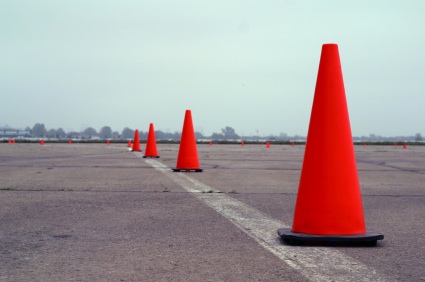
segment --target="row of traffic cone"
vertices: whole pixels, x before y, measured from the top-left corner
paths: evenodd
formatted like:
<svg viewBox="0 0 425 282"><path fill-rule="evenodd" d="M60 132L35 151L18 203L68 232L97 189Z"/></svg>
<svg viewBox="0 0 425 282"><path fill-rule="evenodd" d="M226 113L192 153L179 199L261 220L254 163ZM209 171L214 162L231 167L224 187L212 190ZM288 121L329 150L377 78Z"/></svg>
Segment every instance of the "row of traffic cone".
<svg viewBox="0 0 425 282"><path fill-rule="evenodd" d="M146 151L150 152L144 157L155 157L159 158L157 151L156 144L155 134L153 128L153 124L150 125L150 126L148 139ZM135 141L136 147L134 147L134 146L130 140L129 140L127 144L127 148L132 148L132 151L141 151L140 148L140 141L136 142ZM13 139L9 139L7 144L15 144L17 140ZM138 129L136 134L136 131L134 140L135 139L139 140ZM270 148L271 144L268 140L266 143L266 148ZM41 145L44 145L45 142L44 139L41 139L40 142ZM68 144L73 144L73 142L71 138L68 142ZM407 144L405 143L404 142L403 147L405 149L407 148ZM110 146L110 140L107 140L106 144ZM212 140L211 142L210 140L209 145L209 146L213 146ZM241 144L242 148L245 144L242 140ZM291 142L291 146L295 146L295 142ZM366 147L368 143L364 143L363 146ZM394 143L394 147L397 147L397 143ZM148 141L151 140L150 142ZM149 147L148 145L149 142Z"/></svg>
<svg viewBox="0 0 425 282"><path fill-rule="evenodd" d="M403 145L403 149L406 149L407 148L407 144L405 142ZM365 141L363 145L365 148L367 145L367 144ZM394 143L394 147L397 147L397 143Z"/></svg>
<svg viewBox="0 0 425 282"><path fill-rule="evenodd" d="M383 240L383 235L366 229L364 217L352 137L338 48L337 44L323 44L311 116L294 215L292 228L278 228L278 233L285 242L313 241L342 242L360 242L373 245L379 240ZM200 171L192 120L191 111L187 110L185 116L177 163L175 171ZM330 142L337 137L340 142L334 143Z"/></svg>
<svg viewBox="0 0 425 282"><path fill-rule="evenodd" d="M176 168L173 169L173 171L193 171L200 172L203 170L200 168L196 144L196 142L193 124L191 112L190 110L186 110L182 133ZM149 128L148 137L146 144L146 148L144 158L159 158L156 142L154 127L153 123L151 123ZM137 129L135 131L134 140L131 151L141 151L139 137L139 133ZM131 143L129 140L128 145L130 148ZM210 141L210 147L212 144Z"/></svg>
<svg viewBox="0 0 425 282"><path fill-rule="evenodd" d="M278 228L278 233L284 241L294 242L298 241L357 242L376 244L376 240L382 240L384 236L366 229L363 210L353 144L338 47L336 44L324 44L322 49L305 151L292 228ZM196 142L193 126L191 110L186 111L176 167L173 171L202 171L199 164ZM157 157L153 127L151 123L145 157ZM140 151L140 144L138 138L138 131L136 130L132 151ZM339 142L331 143L337 137Z"/></svg>
<svg viewBox="0 0 425 282"><path fill-rule="evenodd" d="M8 142L8 144L15 144L16 142L16 140L14 139L9 139ZM44 145L45 142L44 139L41 139L40 141L40 145ZM72 144L72 140L70 140L69 139L68 144Z"/></svg>
<svg viewBox="0 0 425 282"><path fill-rule="evenodd" d="M146 144L145 153L144 158L159 158L158 152L157 150L156 141L153 123L150 123L148 137ZM134 135L134 139L131 151L136 151L141 152L140 142L139 137L139 132L137 128ZM128 141L128 147L131 147L131 141Z"/></svg>

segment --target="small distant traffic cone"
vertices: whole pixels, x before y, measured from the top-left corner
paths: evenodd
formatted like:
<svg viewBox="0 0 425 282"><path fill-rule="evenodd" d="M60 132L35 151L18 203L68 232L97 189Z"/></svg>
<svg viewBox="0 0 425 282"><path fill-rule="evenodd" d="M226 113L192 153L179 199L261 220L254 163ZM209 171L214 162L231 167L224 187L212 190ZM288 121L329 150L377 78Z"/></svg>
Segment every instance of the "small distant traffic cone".
<svg viewBox="0 0 425 282"><path fill-rule="evenodd" d="M12 144L13 143L12 140L9 139L8 142L8 144Z"/></svg>
<svg viewBox="0 0 425 282"><path fill-rule="evenodd" d="M68 142L68 144L72 144L73 143L71 138Z"/></svg>
<svg viewBox="0 0 425 282"><path fill-rule="evenodd" d="M40 140L40 145L44 145L44 143L45 143L43 139Z"/></svg>
<svg viewBox="0 0 425 282"><path fill-rule="evenodd" d="M266 148L270 148L270 142L266 142Z"/></svg>
<svg viewBox="0 0 425 282"><path fill-rule="evenodd" d="M107 140L106 144L109 145L110 145L110 140Z"/></svg>
<svg viewBox="0 0 425 282"><path fill-rule="evenodd" d="M337 44L323 44L310 122L294 215L292 230L288 228L279 228L278 233L284 241L294 244L301 241L318 242L355 242L370 245L375 245L377 240L383 239L383 235L366 230L353 144L338 49ZM330 142L337 138L339 142Z"/></svg>
<svg viewBox="0 0 425 282"><path fill-rule="evenodd" d="M179 172L180 171L189 171L202 172L203 169L201 169L199 163L195 137L193 124L191 112L190 110L186 110L184 122L180 144L176 168L171 170Z"/></svg>
<svg viewBox="0 0 425 282"><path fill-rule="evenodd" d="M242 141L241 144L242 148L245 144L244 141Z"/></svg>
<svg viewBox="0 0 425 282"><path fill-rule="evenodd" d="M291 146L295 146L295 143L293 142L292 141Z"/></svg>
<svg viewBox="0 0 425 282"><path fill-rule="evenodd" d="M136 151L140 152L141 151L140 147L139 134L139 132L137 128L135 131L133 144L132 151Z"/></svg>
<svg viewBox="0 0 425 282"><path fill-rule="evenodd" d="M150 157L151 158L159 158L160 156L158 155L156 141L153 123L150 123L147 142L146 141L146 146L144 158Z"/></svg>
<svg viewBox="0 0 425 282"><path fill-rule="evenodd" d="M212 141L210 141L209 144L209 146L212 146Z"/></svg>
<svg viewBox="0 0 425 282"><path fill-rule="evenodd" d="M398 146L397 145L396 141L395 143L394 141L394 147Z"/></svg>
<svg viewBox="0 0 425 282"><path fill-rule="evenodd" d="M127 147L130 147L128 148L132 147L132 144L130 140L129 140L127 144Z"/></svg>
<svg viewBox="0 0 425 282"><path fill-rule="evenodd" d="M365 141L363 145L365 148L367 145Z"/></svg>
<svg viewBox="0 0 425 282"><path fill-rule="evenodd" d="M407 147L406 142L405 144L404 142L403 149L406 149Z"/></svg>

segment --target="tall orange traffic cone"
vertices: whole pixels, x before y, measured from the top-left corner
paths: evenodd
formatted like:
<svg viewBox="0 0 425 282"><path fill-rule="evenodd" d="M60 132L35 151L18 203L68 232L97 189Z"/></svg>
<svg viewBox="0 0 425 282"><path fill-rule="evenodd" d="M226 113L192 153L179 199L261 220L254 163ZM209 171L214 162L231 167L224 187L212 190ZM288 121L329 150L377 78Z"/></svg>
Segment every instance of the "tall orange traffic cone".
<svg viewBox="0 0 425 282"><path fill-rule="evenodd" d="M300 241L358 242L370 245L375 245L377 240L383 239L383 235L373 232L366 231L354 150L350 125L338 48L337 44L323 44L310 122L294 215L292 229L283 228L278 230L279 235L286 241L293 243ZM336 138L339 142L330 142Z"/></svg>
<svg viewBox="0 0 425 282"><path fill-rule="evenodd" d="M40 140L40 145L44 145L44 143L45 143L43 139Z"/></svg>
<svg viewBox="0 0 425 282"><path fill-rule="evenodd" d="M153 158L159 158L160 156L158 155L156 142L154 128L153 123L150 123L147 142L146 141L146 146L144 158L150 157Z"/></svg>
<svg viewBox="0 0 425 282"><path fill-rule="evenodd" d="M266 142L266 148L270 148L270 142Z"/></svg>
<svg viewBox="0 0 425 282"><path fill-rule="evenodd" d="M201 169L199 163L195 137L193 125L191 112L190 110L186 110L184 122L180 144L177 162L176 167L173 171L189 171L202 172L203 169Z"/></svg>
<svg viewBox="0 0 425 282"><path fill-rule="evenodd" d="M140 148L139 133L137 128L135 131L134 137L134 141L133 144L132 151L139 151L140 153L141 149Z"/></svg>

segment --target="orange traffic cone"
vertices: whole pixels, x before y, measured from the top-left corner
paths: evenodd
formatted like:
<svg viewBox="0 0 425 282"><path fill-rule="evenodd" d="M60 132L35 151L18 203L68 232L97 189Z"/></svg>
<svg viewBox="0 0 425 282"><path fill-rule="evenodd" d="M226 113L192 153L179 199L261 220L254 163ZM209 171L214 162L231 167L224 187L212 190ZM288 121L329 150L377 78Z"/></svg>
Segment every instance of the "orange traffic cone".
<svg viewBox="0 0 425 282"><path fill-rule="evenodd" d="M140 148L139 133L137 128L135 131L134 137L134 141L133 144L132 151L136 151L140 152L141 150Z"/></svg>
<svg viewBox="0 0 425 282"><path fill-rule="evenodd" d="M365 141L363 145L365 148L367 145Z"/></svg>
<svg viewBox="0 0 425 282"><path fill-rule="evenodd" d="M13 143L12 140L9 139L8 142L8 144L12 144Z"/></svg>
<svg viewBox="0 0 425 282"><path fill-rule="evenodd" d="M173 171L189 171L202 172L203 169L201 169L199 163L195 137L193 125L191 112L190 110L186 110L184 122L180 144L177 162L176 167Z"/></svg>
<svg viewBox="0 0 425 282"><path fill-rule="evenodd" d="M71 138L68 142L68 144L72 144L72 140Z"/></svg>
<svg viewBox="0 0 425 282"><path fill-rule="evenodd" d="M394 144L394 147L398 146L397 145L396 141Z"/></svg>
<svg viewBox="0 0 425 282"><path fill-rule="evenodd" d="M323 44L310 122L294 215L292 229L282 228L277 231L283 240L292 244L301 241L359 242L370 245L375 245L377 240L383 239L383 235L373 232L366 231L354 150L340 62L337 44ZM337 138L338 142L331 142Z"/></svg>
<svg viewBox="0 0 425 282"><path fill-rule="evenodd" d="M159 158L160 156L158 155L156 141L153 123L150 123L147 142L146 141L146 146L144 158L150 157L153 158Z"/></svg>
<svg viewBox="0 0 425 282"><path fill-rule="evenodd" d="M212 146L212 141L210 141L209 144L209 146Z"/></svg>
<svg viewBox="0 0 425 282"><path fill-rule="evenodd" d="M110 145L110 140L107 140L106 144L109 145Z"/></svg>
<svg viewBox="0 0 425 282"><path fill-rule="evenodd" d="M407 147L406 143L403 144L403 149L406 149Z"/></svg>
<svg viewBox="0 0 425 282"><path fill-rule="evenodd" d="M266 148L270 148L270 142L266 142Z"/></svg>
<svg viewBox="0 0 425 282"><path fill-rule="evenodd" d="M241 144L242 148L245 144L244 141L242 141Z"/></svg>
<svg viewBox="0 0 425 282"><path fill-rule="evenodd" d="M44 145L44 143L45 143L43 139L40 140L40 145Z"/></svg>
<svg viewBox="0 0 425 282"><path fill-rule="evenodd" d="M292 141L291 146L295 146L295 143L293 142Z"/></svg>

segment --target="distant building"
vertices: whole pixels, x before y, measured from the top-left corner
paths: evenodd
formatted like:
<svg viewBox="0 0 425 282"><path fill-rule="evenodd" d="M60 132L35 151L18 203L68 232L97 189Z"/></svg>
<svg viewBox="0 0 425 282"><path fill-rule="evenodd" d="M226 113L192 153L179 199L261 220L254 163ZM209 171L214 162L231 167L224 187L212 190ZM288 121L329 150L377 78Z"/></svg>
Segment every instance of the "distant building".
<svg viewBox="0 0 425 282"><path fill-rule="evenodd" d="M31 133L31 132L23 130L8 128L0 128L0 138L4 139L5 138L19 138L30 137Z"/></svg>

